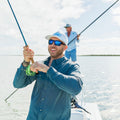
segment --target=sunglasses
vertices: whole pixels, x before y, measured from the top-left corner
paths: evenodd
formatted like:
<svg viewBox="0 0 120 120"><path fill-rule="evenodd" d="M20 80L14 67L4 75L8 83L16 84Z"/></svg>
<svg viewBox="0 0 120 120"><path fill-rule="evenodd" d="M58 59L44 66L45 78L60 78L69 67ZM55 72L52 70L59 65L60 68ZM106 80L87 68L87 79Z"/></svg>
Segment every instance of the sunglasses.
<svg viewBox="0 0 120 120"><path fill-rule="evenodd" d="M53 43L57 46L60 46L61 44L66 45L60 41L56 40L54 40L50 39L48 42L49 45L52 45Z"/></svg>

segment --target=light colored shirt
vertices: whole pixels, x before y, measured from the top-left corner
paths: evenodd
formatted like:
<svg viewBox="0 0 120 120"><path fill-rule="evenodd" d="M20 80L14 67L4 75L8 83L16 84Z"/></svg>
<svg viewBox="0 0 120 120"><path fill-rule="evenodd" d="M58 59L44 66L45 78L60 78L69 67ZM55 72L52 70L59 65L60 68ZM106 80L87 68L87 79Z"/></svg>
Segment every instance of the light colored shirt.
<svg viewBox="0 0 120 120"><path fill-rule="evenodd" d="M83 82L82 84L80 69L79 71L80 66L76 63L72 63L68 61L65 57L62 57L62 58L54 60L53 61L47 73L40 72L34 76L27 76L25 70L27 68L22 65L18 69L15 76L13 84L15 85L13 86L17 88L21 88L25 87L35 81L35 85L33 90L31 98L31 102L29 112L27 119L28 120L70 120L71 110L70 99L71 101L71 95L75 96L76 95L81 91ZM44 62L47 66L49 65L50 57L48 57Z"/></svg>
<svg viewBox="0 0 120 120"><path fill-rule="evenodd" d="M68 38L68 44L71 40L72 42L68 45L67 51L71 51L71 50L76 49L76 42L79 42L79 40L77 40L77 38L76 39L74 39L77 36L77 33L73 31L71 31L70 36L68 37L67 32L65 33ZM73 40L74 39L74 40ZM73 40L73 41L72 41Z"/></svg>

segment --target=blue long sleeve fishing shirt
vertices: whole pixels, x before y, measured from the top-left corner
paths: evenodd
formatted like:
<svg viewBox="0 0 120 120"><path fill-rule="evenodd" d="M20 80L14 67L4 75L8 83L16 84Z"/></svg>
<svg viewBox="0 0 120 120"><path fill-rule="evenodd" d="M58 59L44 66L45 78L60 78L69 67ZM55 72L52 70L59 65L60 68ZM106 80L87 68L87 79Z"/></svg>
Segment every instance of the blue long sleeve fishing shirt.
<svg viewBox="0 0 120 120"><path fill-rule="evenodd" d="M71 105L70 103L71 95L76 95L80 92L82 88L82 83L83 85L80 75L81 77L81 74L79 70L79 65L76 63L71 63L64 57L62 57L62 58L54 60L53 61L50 67L47 72L47 73L40 72L34 76L27 76L25 70L26 70L26 66L25 68L21 63L20 69L19 67L17 71L13 82L14 87L18 88L22 88L30 84L34 81L35 81L35 83L32 94L31 98L31 102L29 112L27 118L27 120L70 120L71 110ZM50 57L48 57L44 62L47 66L49 65Z"/></svg>

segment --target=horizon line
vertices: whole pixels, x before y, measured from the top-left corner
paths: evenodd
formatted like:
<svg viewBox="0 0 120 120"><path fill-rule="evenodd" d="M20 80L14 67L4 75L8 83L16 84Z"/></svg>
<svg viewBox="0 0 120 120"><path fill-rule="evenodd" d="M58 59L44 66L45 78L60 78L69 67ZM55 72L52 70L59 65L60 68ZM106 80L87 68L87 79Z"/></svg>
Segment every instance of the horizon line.
<svg viewBox="0 0 120 120"><path fill-rule="evenodd" d="M79 56L120 56L120 54L82 54L80 55L76 55ZM1 56L24 56L22 55L9 54L8 55L6 54L1 55L3 54L0 55ZM50 55L44 54L36 54L33 56L48 56Z"/></svg>

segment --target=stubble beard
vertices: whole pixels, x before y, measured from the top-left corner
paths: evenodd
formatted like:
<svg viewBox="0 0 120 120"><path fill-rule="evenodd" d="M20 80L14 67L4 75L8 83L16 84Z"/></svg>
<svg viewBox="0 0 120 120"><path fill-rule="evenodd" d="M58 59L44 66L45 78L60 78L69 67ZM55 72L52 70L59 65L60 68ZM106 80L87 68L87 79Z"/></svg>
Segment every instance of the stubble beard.
<svg viewBox="0 0 120 120"><path fill-rule="evenodd" d="M51 57L54 59L57 59L62 57L63 55L63 47L62 49L56 52L56 54L54 54L50 53L50 50L49 52Z"/></svg>

